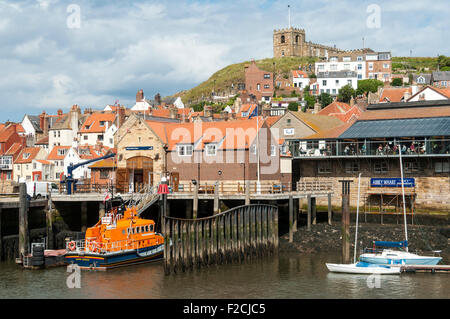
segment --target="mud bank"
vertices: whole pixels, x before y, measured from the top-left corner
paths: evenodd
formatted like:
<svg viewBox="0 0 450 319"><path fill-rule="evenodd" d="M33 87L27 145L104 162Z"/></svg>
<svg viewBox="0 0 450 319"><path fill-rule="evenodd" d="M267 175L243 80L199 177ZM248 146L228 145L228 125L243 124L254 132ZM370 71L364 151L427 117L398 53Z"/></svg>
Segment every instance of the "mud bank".
<svg viewBox="0 0 450 319"><path fill-rule="evenodd" d="M342 243L341 230L341 223L334 223L331 226L325 223L310 226L312 231L308 231L306 227L300 227L293 237L293 243L289 243L289 234L285 234L280 238L279 245L280 251L287 252L312 253L325 252L340 252ZM450 235L450 226L413 225L408 225L409 252L429 253L434 250L441 250L443 259L442 264L450 264L450 248L448 244ZM373 241L399 241L404 240L404 226L392 224L385 225L375 224L361 224L358 229L358 254L362 248L373 246ZM351 242L351 254L353 257L355 226L350 226Z"/></svg>

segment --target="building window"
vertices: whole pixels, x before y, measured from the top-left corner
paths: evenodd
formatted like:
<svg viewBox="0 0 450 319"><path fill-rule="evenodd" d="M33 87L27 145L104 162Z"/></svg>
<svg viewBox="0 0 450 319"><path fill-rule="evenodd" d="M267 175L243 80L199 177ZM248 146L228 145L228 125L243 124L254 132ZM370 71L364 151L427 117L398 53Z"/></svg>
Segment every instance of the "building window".
<svg viewBox="0 0 450 319"><path fill-rule="evenodd" d="M55 179L59 179L60 175L59 177L60 173L56 173Z"/></svg>
<svg viewBox="0 0 450 319"><path fill-rule="evenodd" d="M363 61L363 56L358 56L357 59L357 61Z"/></svg>
<svg viewBox="0 0 450 319"><path fill-rule="evenodd" d="M359 74L357 75L358 79L362 79L362 74Z"/></svg>
<svg viewBox="0 0 450 319"><path fill-rule="evenodd" d="M330 64L330 70L332 71L336 71L337 69L337 65L336 64L332 64L331 66Z"/></svg>
<svg viewBox="0 0 450 319"><path fill-rule="evenodd" d="M23 159L28 159L30 157L30 153L24 153L23 155Z"/></svg>
<svg viewBox="0 0 450 319"><path fill-rule="evenodd" d="M388 171L388 166L386 162L382 162L380 163L375 163L374 166L374 173L378 174L387 173Z"/></svg>
<svg viewBox="0 0 450 319"><path fill-rule="evenodd" d="M419 170L419 163L415 161L405 161L405 166L404 164L405 172L407 173L418 172Z"/></svg>
<svg viewBox="0 0 450 319"><path fill-rule="evenodd" d="M327 161L322 161L318 162L318 173L321 174L330 174L332 171L332 163Z"/></svg>
<svg viewBox="0 0 450 319"><path fill-rule="evenodd" d="M350 64L344 64L344 70L350 70Z"/></svg>
<svg viewBox="0 0 450 319"><path fill-rule="evenodd" d="M285 37L283 34L281 37L281 43L285 43Z"/></svg>
<svg viewBox="0 0 450 319"><path fill-rule="evenodd" d="M99 123L100 127L104 127L105 125L105 121L100 121L100 125Z"/></svg>
<svg viewBox="0 0 450 319"><path fill-rule="evenodd" d="M369 63L368 66L369 70L373 70L373 63Z"/></svg>
<svg viewBox="0 0 450 319"><path fill-rule="evenodd" d="M35 163L33 163L33 169L35 170L37 168L37 164Z"/></svg>
<svg viewBox="0 0 450 319"><path fill-rule="evenodd" d="M217 145L215 144L207 144L205 147L206 151L206 155L209 156L216 156L217 152Z"/></svg>
<svg viewBox="0 0 450 319"><path fill-rule="evenodd" d="M109 177L109 171L107 170L100 170L100 178L103 179L108 179Z"/></svg>
<svg viewBox="0 0 450 319"><path fill-rule="evenodd" d="M349 174L358 173L360 170L359 162L353 161L347 161L345 164L345 172Z"/></svg>
<svg viewBox="0 0 450 319"><path fill-rule="evenodd" d="M450 163L448 162L436 162L435 165L435 172L438 173L446 173L450 172Z"/></svg>
<svg viewBox="0 0 450 319"><path fill-rule="evenodd" d="M383 68L387 69L388 67L389 69L389 64L387 63L383 63Z"/></svg>
<svg viewBox="0 0 450 319"><path fill-rule="evenodd" d="M264 74L264 79L270 79L271 78L270 74Z"/></svg>
<svg viewBox="0 0 450 319"><path fill-rule="evenodd" d="M337 80L339 79L335 80L335 84L338 85L339 85L339 80Z"/></svg>
<svg viewBox="0 0 450 319"><path fill-rule="evenodd" d="M362 64L358 64L358 68L357 66L358 70L362 70Z"/></svg>
<svg viewBox="0 0 450 319"><path fill-rule="evenodd" d="M336 89L332 89L332 93L335 94L336 94Z"/></svg>
<svg viewBox="0 0 450 319"><path fill-rule="evenodd" d="M324 65L323 64L319 64L318 67L318 71L323 71L324 69Z"/></svg>
<svg viewBox="0 0 450 319"><path fill-rule="evenodd" d="M60 131L58 131L58 137L60 137Z"/></svg>
<svg viewBox="0 0 450 319"><path fill-rule="evenodd" d="M295 40L295 41L298 45L299 41L299 35L296 35Z"/></svg>
<svg viewBox="0 0 450 319"><path fill-rule="evenodd" d="M84 140L88 140L88 135L84 135L83 138L84 136Z"/></svg>
<svg viewBox="0 0 450 319"><path fill-rule="evenodd" d="M179 146L178 147L178 155L181 156L192 156L193 150L193 145L181 145Z"/></svg>
<svg viewBox="0 0 450 319"><path fill-rule="evenodd" d="M270 89L270 85L269 84L265 84L264 87L266 89Z"/></svg>
<svg viewBox="0 0 450 319"><path fill-rule="evenodd" d="M67 151L66 149L58 149L57 154L58 152L58 156L65 156Z"/></svg>
<svg viewBox="0 0 450 319"><path fill-rule="evenodd" d="M347 84L350 85L352 85L352 80L347 80Z"/></svg>
<svg viewBox="0 0 450 319"><path fill-rule="evenodd" d="M256 145L252 145L250 151L252 154L256 155Z"/></svg>
<svg viewBox="0 0 450 319"><path fill-rule="evenodd" d="M261 91L260 90L261 85L259 84L257 84L257 91Z"/></svg>
<svg viewBox="0 0 450 319"><path fill-rule="evenodd" d="M347 62L351 61L351 57L347 56L345 57L343 57L343 62Z"/></svg>
<svg viewBox="0 0 450 319"><path fill-rule="evenodd" d="M276 156L276 146L275 145L271 145L271 156Z"/></svg>
<svg viewBox="0 0 450 319"><path fill-rule="evenodd" d="M103 141L104 139L103 135L98 135L97 139L100 141Z"/></svg>
<svg viewBox="0 0 450 319"><path fill-rule="evenodd" d="M327 84L327 80L323 80L322 83L323 86L326 86Z"/></svg>

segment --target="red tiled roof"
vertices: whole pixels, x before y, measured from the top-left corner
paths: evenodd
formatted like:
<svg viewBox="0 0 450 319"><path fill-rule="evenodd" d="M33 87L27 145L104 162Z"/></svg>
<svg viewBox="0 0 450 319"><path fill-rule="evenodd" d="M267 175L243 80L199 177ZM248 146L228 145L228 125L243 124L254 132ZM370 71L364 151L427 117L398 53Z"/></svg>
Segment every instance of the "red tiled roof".
<svg viewBox="0 0 450 319"><path fill-rule="evenodd" d="M351 109L350 105L343 102L342 102L335 101L330 104L318 112L317 114L322 115L328 115L331 113L344 113Z"/></svg>
<svg viewBox="0 0 450 319"><path fill-rule="evenodd" d="M404 94L408 92L411 96L412 90L410 87L404 88L400 87L402 88L383 88L382 93L379 101L382 102L401 102L403 97L404 97Z"/></svg>
<svg viewBox="0 0 450 319"><path fill-rule="evenodd" d="M21 143L14 143L5 153L5 155L13 155L13 156L17 154L22 148L23 147Z"/></svg>
<svg viewBox="0 0 450 319"><path fill-rule="evenodd" d="M56 146L54 147L53 147L50 153L47 158L47 160L62 160L64 159L67 152L62 156L63 155L58 155L58 150L68 150L72 147L68 146Z"/></svg>
<svg viewBox="0 0 450 319"><path fill-rule="evenodd" d="M45 165L51 165L52 163L46 160L35 160L38 162Z"/></svg>
<svg viewBox="0 0 450 319"><path fill-rule="evenodd" d="M374 110L368 110L362 113L358 120L374 120L397 119L420 118L441 117L446 117L450 116L450 107L446 106L441 107L426 107L402 108Z"/></svg>
<svg viewBox="0 0 450 319"><path fill-rule="evenodd" d="M110 158L111 159L107 159L99 161L95 163L88 167L91 169L109 168L113 168L117 167L117 164L115 160Z"/></svg>
<svg viewBox="0 0 450 319"><path fill-rule="evenodd" d="M41 150L41 148L37 147L28 147L23 149L19 155L16 160L14 164L20 164L31 163L34 158L35 160L35 158ZM30 155L26 158L24 158L24 154L28 154Z"/></svg>
<svg viewBox="0 0 450 319"><path fill-rule="evenodd" d="M109 112L107 113L94 113L89 116L83 124L80 130L80 133L104 133L106 130L106 122L109 122L109 126L113 123L116 116L116 114ZM100 122L105 122L102 126Z"/></svg>
<svg viewBox="0 0 450 319"><path fill-rule="evenodd" d="M292 73L294 78L308 78L308 74L303 71L299 70L293 70Z"/></svg>

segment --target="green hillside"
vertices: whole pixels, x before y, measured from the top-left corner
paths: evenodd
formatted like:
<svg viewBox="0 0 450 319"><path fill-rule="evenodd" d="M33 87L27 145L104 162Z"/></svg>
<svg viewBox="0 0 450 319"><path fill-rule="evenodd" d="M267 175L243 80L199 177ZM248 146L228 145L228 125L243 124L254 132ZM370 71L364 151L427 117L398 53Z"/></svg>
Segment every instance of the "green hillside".
<svg viewBox="0 0 450 319"><path fill-rule="evenodd" d="M174 96L181 96L184 103L187 104L195 103L203 97L206 98L215 90L219 94L222 92L229 92L232 84L237 88L237 83L245 83L244 72L245 65L250 63L250 61L246 61L241 63L230 65L213 74L210 78L196 87L189 90L178 93ZM269 58L255 61L258 67L269 72L273 72L275 67L275 75L288 75L290 70L298 69L300 65L314 64L316 60L315 58L296 57L286 57L282 58Z"/></svg>
<svg viewBox="0 0 450 319"><path fill-rule="evenodd" d="M233 64L226 67L213 74L209 79L197 86L189 90L180 92L173 96L181 96L184 103L187 105L195 104L202 100L206 100L210 97L214 89L219 95L224 92L228 94L231 89L232 83L236 90L237 84L245 82L244 75L244 68L250 61L240 63ZM392 57L392 63L393 73L430 73L436 70L439 61L441 70L447 70L450 66L450 58L443 56L438 57ZM288 76L290 70L295 70L301 65L313 64L319 59L304 57L286 57L282 58L268 58L256 61L257 66L261 69L269 72L273 72L275 67L275 75Z"/></svg>

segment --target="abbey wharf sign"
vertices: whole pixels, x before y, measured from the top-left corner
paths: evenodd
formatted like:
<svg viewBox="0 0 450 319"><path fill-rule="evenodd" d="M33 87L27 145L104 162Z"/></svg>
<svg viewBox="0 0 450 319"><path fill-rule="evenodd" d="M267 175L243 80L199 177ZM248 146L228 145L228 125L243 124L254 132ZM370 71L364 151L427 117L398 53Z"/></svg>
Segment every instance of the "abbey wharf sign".
<svg viewBox="0 0 450 319"><path fill-rule="evenodd" d="M371 187L402 187L402 179L400 178L372 178L371 181ZM404 178L404 187L415 187L415 179L413 178Z"/></svg>

